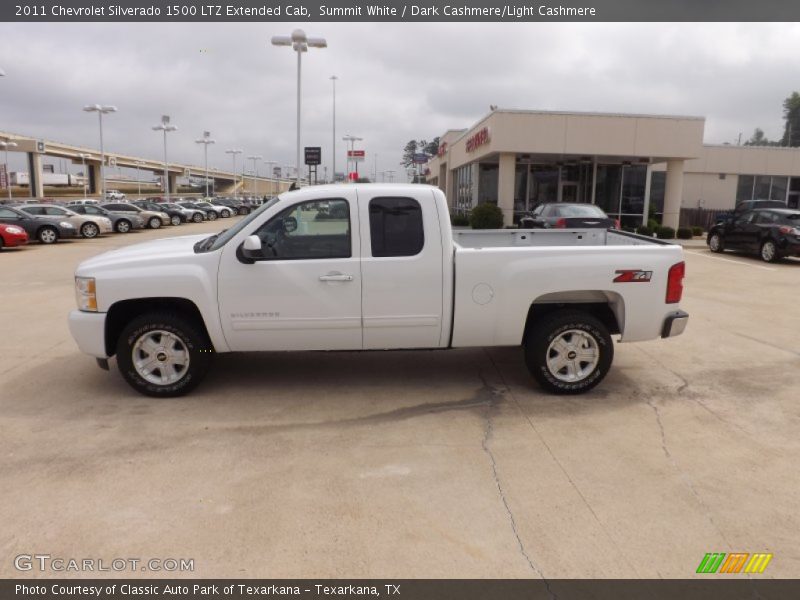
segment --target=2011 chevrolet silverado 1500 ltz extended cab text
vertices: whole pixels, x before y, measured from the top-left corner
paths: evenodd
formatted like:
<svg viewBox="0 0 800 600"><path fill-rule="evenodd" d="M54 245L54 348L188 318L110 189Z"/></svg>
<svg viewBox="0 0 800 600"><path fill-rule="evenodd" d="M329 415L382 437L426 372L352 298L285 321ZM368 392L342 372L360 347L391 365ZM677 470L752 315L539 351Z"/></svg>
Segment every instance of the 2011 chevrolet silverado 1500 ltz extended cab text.
<svg viewBox="0 0 800 600"><path fill-rule="evenodd" d="M122 376L136 390L155 397L185 394L205 376L214 353L244 351L430 349L522 345L528 369L543 388L554 393L579 393L595 387L609 371L613 356L612 335L619 334L622 342L680 335L689 317L679 309L684 271L682 247L614 230L595 229L452 231L445 196L439 189L424 185L357 184L309 187L281 194L218 235L173 237L129 246L94 257L78 266L75 281L79 309L69 314L70 329L79 347L107 368L107 359L115 354Z"/></svg>

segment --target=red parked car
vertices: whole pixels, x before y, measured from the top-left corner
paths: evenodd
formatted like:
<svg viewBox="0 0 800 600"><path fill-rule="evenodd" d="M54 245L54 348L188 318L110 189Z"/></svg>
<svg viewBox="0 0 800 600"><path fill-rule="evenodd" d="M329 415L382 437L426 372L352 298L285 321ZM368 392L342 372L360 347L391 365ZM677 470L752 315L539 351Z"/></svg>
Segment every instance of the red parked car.
<svg viewBox="0 0 800 600"><path fill-rule="evenodd" d="M28 235L24 229L18 226L5 224L0 223L0 250L4 247L14 247L27 244L28 240Z"/></svg>

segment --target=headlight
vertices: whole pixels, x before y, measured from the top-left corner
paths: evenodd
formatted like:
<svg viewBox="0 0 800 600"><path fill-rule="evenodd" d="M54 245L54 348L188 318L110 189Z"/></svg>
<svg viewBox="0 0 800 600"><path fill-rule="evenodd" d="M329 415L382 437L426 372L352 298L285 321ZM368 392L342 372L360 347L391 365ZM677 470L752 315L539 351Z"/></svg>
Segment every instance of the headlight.
<svg viewBox="0 0 800 600"><path fill-rule="evenodd" d="M169 217L169 215L167 213L161 212L159 213L162 218L168 219Z"/></svg>
<svg viewBox="0 0 800 600"><path fill-rule="evenodd" d="M7 232L13 234L17 235L25 233L23 229L15 226L7 226L6 229Z"/></svg>
<svg viewBox="0 0 800 600"><path fill-rule="evenodd" d="M97 312L96 286L95 278L79 277L75 277L75 281L76 299L79 310L86 311Z"/></svg>
<svg viewBox="0 0 800 600"><path fill-rule="evenodd" d="M66 229L74 229L74 227L71 223L67 222L61 222L60 221L59 226Z"/></svg>

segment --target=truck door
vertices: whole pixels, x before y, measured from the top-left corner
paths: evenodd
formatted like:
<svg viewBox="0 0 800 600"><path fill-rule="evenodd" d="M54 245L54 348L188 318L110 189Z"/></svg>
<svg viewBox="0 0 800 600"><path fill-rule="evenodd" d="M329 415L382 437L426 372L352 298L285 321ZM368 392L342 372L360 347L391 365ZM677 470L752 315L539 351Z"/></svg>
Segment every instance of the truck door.
<svg viewBox="0 0 800 600"><path fill-rule="evenodd" d="M224 246L218 274L218 292L220 317L226 339L231 349L236 351L358 349L362 348L360 249L356 192L343 186L332 198L305 200L299 194L297 202L285 208L249 233L257 235L262 242L261 258L250 264L240 258L236 243Z"/></svg>
<svg viewBox="0 0 800 600"><path fill-rule="evenodd" d="M364 349L426 348L439 347L443 313L443 249L434 192L424 188L412 196L405 193L393 195L384 189L360 188L359 193L359 209L362 246L362 299Z"/></svg>

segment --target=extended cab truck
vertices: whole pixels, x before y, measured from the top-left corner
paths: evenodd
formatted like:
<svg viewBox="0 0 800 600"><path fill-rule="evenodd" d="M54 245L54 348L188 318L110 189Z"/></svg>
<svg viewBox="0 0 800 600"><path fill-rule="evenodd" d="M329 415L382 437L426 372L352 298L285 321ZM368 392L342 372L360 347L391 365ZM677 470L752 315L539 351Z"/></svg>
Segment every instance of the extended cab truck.
<svg viewBox="0 0 800 600"><path fill-rule="evenodd" d="M409 349L522 345L528 369L543 388L556 393L578 393L592 388L604 378L613 359L613 333L629 342L681 334L689 316L679 309L684 269L682 247L631 234L601 229L451 231L445 196L437 188L421 185L358 184L308 187L274 198L218 235L175 237L128 246L85 261L76 270L76 291L79 309L69 314L70 329L79 347L107 369L109 357L116 355L121 374L134 389L152 396L175 396L189 391L205 376L214 352Z"/></svg>

